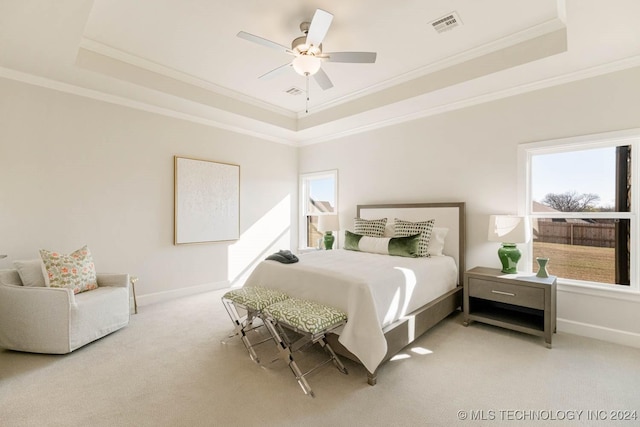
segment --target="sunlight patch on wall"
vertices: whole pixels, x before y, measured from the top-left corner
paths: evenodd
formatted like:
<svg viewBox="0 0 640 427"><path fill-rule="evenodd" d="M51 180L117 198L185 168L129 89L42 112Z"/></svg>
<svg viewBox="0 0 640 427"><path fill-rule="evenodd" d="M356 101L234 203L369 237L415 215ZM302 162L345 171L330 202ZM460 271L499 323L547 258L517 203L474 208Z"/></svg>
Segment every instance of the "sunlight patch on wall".
<svg viewBox="0 0 640 427"><path fill-rule="evenodd" d="M291 198L288 194L284 199L277 204L243 233L237 242L229 246L228 253L228 279L232 286L241 286L257 264L270 254L279 250L290 248L291 206Z"/></svg>

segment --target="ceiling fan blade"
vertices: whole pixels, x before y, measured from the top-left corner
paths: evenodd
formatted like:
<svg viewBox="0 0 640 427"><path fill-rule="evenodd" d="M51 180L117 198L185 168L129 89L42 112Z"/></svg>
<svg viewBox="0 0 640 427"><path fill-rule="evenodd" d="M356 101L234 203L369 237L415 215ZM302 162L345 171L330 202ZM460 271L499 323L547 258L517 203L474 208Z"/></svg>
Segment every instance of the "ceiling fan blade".
<svg viewBox="0 0 640 427"><path fill-rule="evenodd" d="M318 56L328 62L356 63L375 63L377 55L377 52L333 52L331 53L325 53Z"/></svg>
<svg viewBox="0 0 640 427"><path fill-rule="evenodd" d="M331 24L333 18L332 14L321 9L317 9L310 24L306 39L306 43L309 45L318 46L322 43Z"/></svg>
<svg viewBox="0 0 640 427"><path fill-rule="evenodd" d="M333 87L333 84L327 74L320 68L316 74L314 74L314 77L319 86L324 90L325 90L329 89Z"/></svg>
<svg viewBox="0 0 640 427"><path fill-rule="evenodd" d="M260 76L259 79L269 79L277 76L283 73L291 67L292 67L292 63L287 63L272 70Z"/></svg>
<svg viewBox="0 0 640 427"><path fill-rule="evenodd" d="M243 31L240 31L237 35L237 37L259 44L273 49L282 51L289 54L293 54L290 48L272 41L263 38Z"/></svg>

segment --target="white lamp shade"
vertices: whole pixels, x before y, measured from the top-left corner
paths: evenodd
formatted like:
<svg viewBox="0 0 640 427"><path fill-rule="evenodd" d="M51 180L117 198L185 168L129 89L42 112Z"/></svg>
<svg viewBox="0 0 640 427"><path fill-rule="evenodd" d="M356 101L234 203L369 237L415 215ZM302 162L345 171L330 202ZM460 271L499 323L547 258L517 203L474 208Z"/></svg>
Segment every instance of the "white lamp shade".
<svg viewBox="0 0 640 427"><path fill-rule="evenodd" d="M318 231L322 232L331 231L336 231L340 230L339 221L339 217L335 213L331 215L320 215L318 221Z"/></svg>
<svg viewBox="0 0 640 427"><path fill-rule="evenodd" d="M531 236L531 227L528 217L511 215L490 215L488 235L488 240L490 241L506 243L524 243L528 242Z"/></svg>
<svg viewBox="0 0 640 427"><path fill-rule="evenodd" d="M313 75L319 71L321 64L321 59L312 55L299 55L292 61L292 65L295 71L299 74L303 76L308 75Z"/></svg>

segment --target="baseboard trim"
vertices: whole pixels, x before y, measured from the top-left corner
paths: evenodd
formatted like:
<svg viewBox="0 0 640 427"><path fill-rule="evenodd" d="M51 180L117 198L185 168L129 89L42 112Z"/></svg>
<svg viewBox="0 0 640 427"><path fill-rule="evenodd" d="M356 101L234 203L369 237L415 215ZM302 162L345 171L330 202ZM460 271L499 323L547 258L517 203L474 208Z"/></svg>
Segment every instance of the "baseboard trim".
<svg viewBox="0 0 640 427"><path fill-rule="evenodd" d="M138 307L173 300L177 298L227 288L231 285L228 281L221 281L219 282L213 282L171 290L152 293L136 296Z"/></svg>
<svg viewBox="0 0 640 427"><path fill-rule="evenodd" d="M560 331L613 343L633 347L640 348L640 334L616 329L613 329L596 325L557 318L557 328Z"/></svg>

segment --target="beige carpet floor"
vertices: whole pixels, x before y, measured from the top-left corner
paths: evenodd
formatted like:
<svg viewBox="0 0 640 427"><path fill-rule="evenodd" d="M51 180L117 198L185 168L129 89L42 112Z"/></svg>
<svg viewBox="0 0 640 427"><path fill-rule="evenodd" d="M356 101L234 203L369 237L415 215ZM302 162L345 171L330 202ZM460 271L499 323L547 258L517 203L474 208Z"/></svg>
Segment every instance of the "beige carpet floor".
<svg viewBox="0 0 640 427"><path fill-rule="evenodd" d="M0 351L0 426L395 426L529 424L544 425L640 425L640 350L562 333L554 335L554 349L546 349L542 339L477 323L463 328L459 312L444 320L380 370L378 386L368 386L364 369L347 359L348 376L327 365L308 377L317 398L305 397L290 371L281 361L269 363L276 350L270 345L258 349L265 365L254 364L237 338L222 344L232 326L220 300L222 290L139 308L139 314L133 315L129 326L68 355L58 356ZM612 421L615 411L636 411L636 420ZM309 351L309 360L318 355Z"/></svg>

